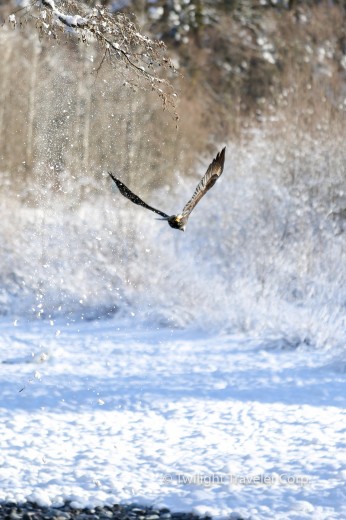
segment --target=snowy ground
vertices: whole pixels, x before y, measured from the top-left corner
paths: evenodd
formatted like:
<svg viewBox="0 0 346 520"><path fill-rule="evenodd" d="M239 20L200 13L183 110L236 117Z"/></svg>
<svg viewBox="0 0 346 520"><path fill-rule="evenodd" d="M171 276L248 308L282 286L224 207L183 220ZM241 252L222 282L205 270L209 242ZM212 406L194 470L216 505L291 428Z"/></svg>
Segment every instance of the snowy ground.
<svg viewBox="0 0 346 520"><path fill-rule="evenodd" d="M129 326L120 327L116 320L73 324L7 322L3 320L0 327L1 364L0 371L2 393L1 404L0 500L33 500L43 504L59 505L66 499L85 506L121 502L135 502L169 507L174 511L191 511L222 516L234 512L260 519L327 519L346 518L346 471L345 374L326 362L324 353L311 348L281 349L279 343L262 343L239 336L209 336L196 333L165 330L131 330Z"/></svg>

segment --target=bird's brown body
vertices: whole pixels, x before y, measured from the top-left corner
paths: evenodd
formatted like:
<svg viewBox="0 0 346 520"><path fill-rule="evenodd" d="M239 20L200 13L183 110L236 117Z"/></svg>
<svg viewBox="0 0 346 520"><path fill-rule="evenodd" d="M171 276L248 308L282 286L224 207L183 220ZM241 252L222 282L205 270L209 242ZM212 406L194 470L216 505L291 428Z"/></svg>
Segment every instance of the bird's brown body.
<svg viewBox="0 0 346 520"><path fill-rule="evenodd" d="M182 219L182 217L180 216L173 215L167 219L168 223L172 228L177 229L184 230L186 223L186 219Z"/></svg>
<svg viewBox="0 0 346 520"><path fill-rule="evenodd" d="M221 175L223 171L225 156L225 148L223 148L221 152L219 152L208 168L205 174L197 186L195 191L191 199L184 207L181 213L177 215L168 215L159 210L152 207L147 204L131 191L118 179L109 171L109 174L117 186L121 194L136 204L146 208L158 214L162 217L161 220L166 220L172 228L184 231L190 214L199 201L214 184Z"/></svg>

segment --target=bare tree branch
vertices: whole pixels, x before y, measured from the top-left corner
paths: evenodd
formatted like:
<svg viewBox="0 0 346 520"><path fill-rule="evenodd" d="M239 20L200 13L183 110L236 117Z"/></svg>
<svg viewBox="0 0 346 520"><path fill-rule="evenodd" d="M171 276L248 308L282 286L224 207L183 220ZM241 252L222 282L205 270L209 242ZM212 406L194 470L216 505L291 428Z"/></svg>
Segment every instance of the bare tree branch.
<svg viewBox="0 0 346 520"><path fill-rule="evenodd" d="M145 89L149 88L157 93L161 100L164 108L168 107L174 118L178 119L176 111L176 100L177 96L170 81L161 76L161 72L169 77L177 73L174 67L166 55L166 48L163 42L158 40L153 40L142 34L137 26L125 15L121 13L114 14L100 6L89 9L81 2L76 3L71 0L64 0L62 9L57 7L54 0L33 0L25 9L20 24L33 18L36 22L35 27L43 34L59 39L62 33L67 32L75 35L85 44L95 39L105 50L98 72L106 60L121 70L128 84ZM9 21L14 28L16 25L16 17L14 13L9 16Z"/></svg>

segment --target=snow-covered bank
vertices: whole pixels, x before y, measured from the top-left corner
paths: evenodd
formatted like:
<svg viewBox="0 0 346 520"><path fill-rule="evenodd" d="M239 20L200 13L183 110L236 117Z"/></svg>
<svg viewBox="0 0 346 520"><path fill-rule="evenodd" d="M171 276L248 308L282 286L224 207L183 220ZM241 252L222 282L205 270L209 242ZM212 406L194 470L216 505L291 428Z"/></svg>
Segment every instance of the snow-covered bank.
<svg viewBox="0 0 346 520"><path fill-rule="evenodd" d="M44 505L58 505L69 499L77 506L131 502L164 506L177 510L224 515L236 510L246 517L286 519L340 519L346 517L345 404L345 374L325 365L325 353L305 345L295 350L262 345L243 336L218 336L167 329L153 331L135 330L114 320L75 324L19 321L15 323L3 320L1 324L1 400L0 411L1 465L0 500L32 500Z"/></svg>
<svg viewBox="0 0 346 520"><path fill-rule="evenodd" d="M58 177L62 188L56 193L46 178L42 186L31 187L34 206L22 201L28 194L28 186L23 187L23 193L6 197L0 201L0 217L7 224L0 229L2 248L0 259L0 314L16 318L41 316L52 319L59 317L81 320L116 316L133 318L133 322L181 328L196 328L209 332L246 333L250 336L284 339L288 345L308 344L318 348L331 350L344 361L346 338L345 310L346 262L346 244L345 221L342 211L345 205L345 152L339 138L314 140L307 135L296 142L290 135L290 145L281 137L254 132L242 148L233 143L227 146L225 170L220 181L193 212L185 233L180 233L157 221L152 214L124 199L107 176L98 182L72 177L66 172ZM176 176L179 181L174 193L163 190L140 194L144 199L170 213L179 210L192 194L197 179ZM199 167L198 180L205 170L207 162Z"/></svg>

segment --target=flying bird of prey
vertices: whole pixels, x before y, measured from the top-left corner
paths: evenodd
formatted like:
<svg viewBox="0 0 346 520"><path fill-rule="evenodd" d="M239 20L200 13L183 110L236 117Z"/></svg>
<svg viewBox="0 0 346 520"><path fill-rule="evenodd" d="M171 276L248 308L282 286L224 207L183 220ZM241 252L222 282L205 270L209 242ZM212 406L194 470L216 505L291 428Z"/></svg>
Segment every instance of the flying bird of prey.
<svg viewBox="0 0 346 520"><path fill-rule="evenodd" d="M143 201L110 172L108 172L110 176L117 186L121 194L136 204L154 212L162 217L160 220L166 220L171 227L177 229L184 231L190 214L200 200L210 189L221 175L223 171L225 158L225 147L219 152L209 166L205 174L197 186L192 197L179 214L170 216L161 211L150 206Z"/></svg>

